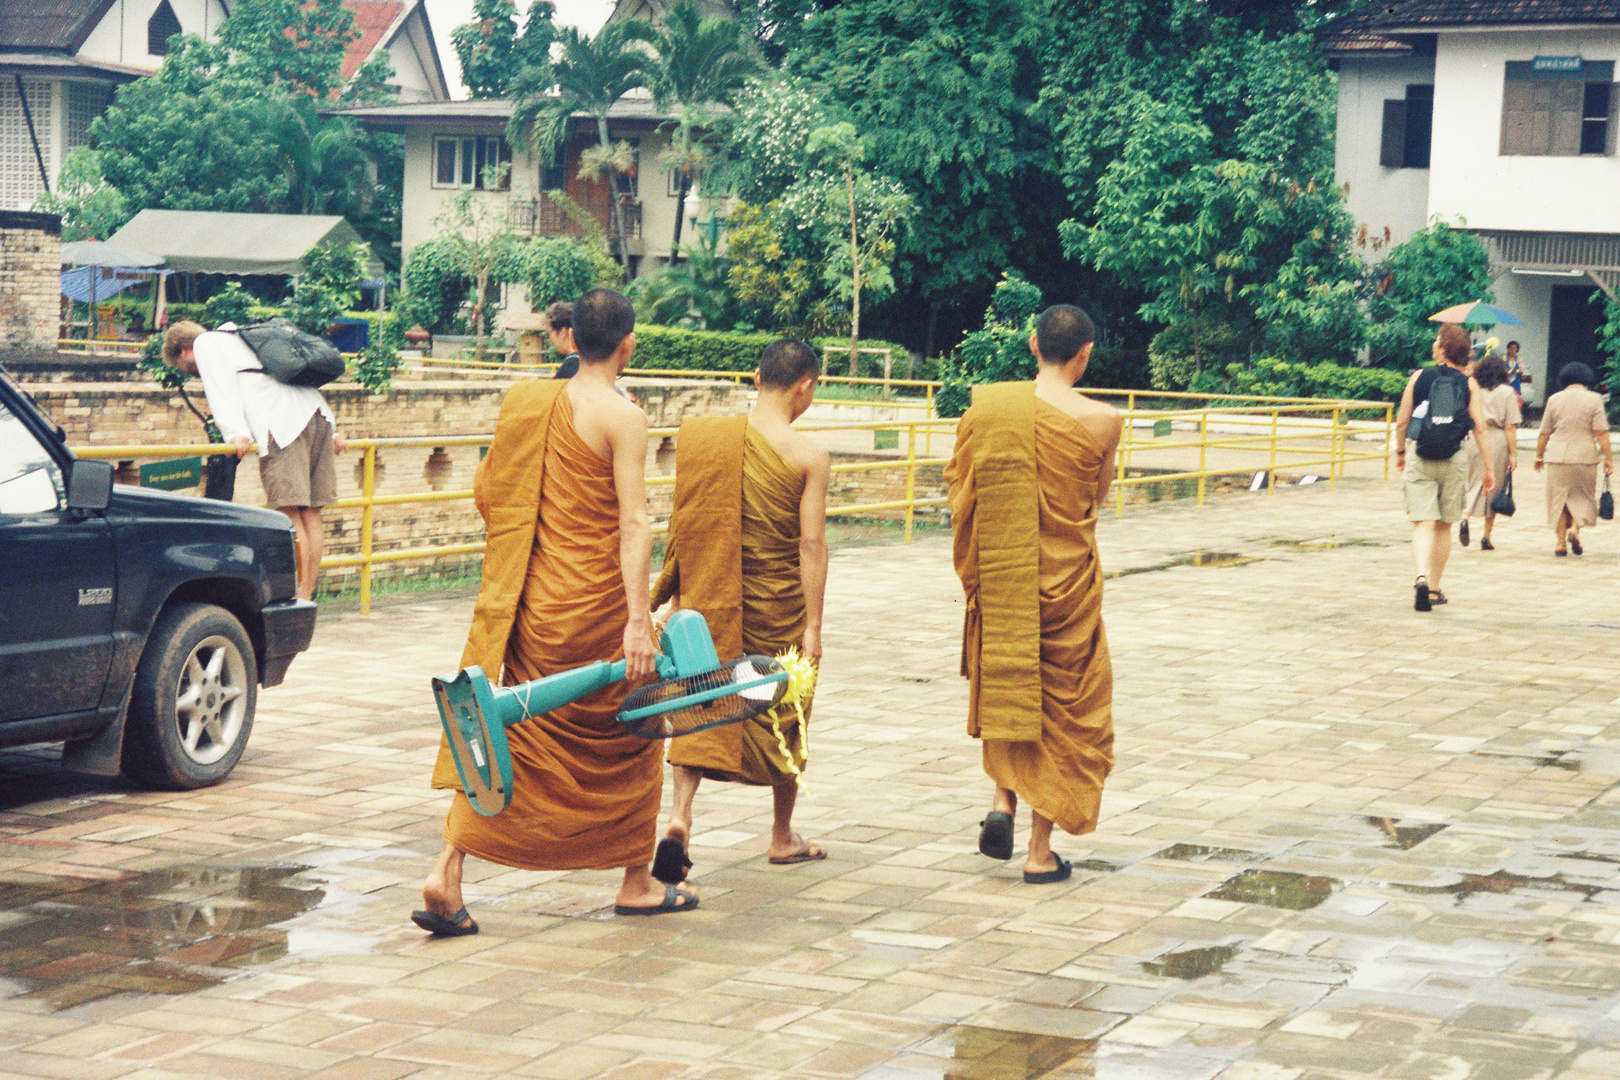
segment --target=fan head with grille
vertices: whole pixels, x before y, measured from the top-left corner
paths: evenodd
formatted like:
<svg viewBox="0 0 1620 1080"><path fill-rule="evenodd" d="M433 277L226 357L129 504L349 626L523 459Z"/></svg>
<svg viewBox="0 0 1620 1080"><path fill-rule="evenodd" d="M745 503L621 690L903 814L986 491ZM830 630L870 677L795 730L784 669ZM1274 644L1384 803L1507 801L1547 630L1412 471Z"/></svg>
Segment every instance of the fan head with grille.
<svg viewBox="0 0 1620 1080"><path fill-rule="evenodd" d="M747 655L700 674L661 681L634 689L625 699L618 719L631 733L647 739L671 738L752 718L767 712L782 700L788 689L788 672L777 660L763 656Z"/></svg>

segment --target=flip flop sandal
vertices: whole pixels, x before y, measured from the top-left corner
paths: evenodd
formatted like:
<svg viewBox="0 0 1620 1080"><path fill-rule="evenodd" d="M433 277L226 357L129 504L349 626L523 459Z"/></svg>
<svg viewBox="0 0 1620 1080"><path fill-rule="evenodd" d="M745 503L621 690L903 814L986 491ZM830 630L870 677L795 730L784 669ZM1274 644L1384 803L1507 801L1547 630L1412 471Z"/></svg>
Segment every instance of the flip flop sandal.
<svg viewBox="0 0 1620 1080"><path fill-rule="evenodd" d="M980 853L988 857L999 860L1009 860L1013 853L1013 816L1005 812L991 811L981 823L981 830L978 846Z"/></svg>
<svg viewBox="0 0 1620 1080"><path fill-rule="evenodd" d="M780 865L789 865L825 859L827 855L826 850L817 848L813 845L808 845L804 850L785 857L768 857L769 864Z"/></svg>
<svg viewBox="0 0 1620 1080"><path fill-rule="evenodd" d="M1569 550L1575 555L1580 557L1583 553L1583 549L1578 539L1574 537L1570 537L1568 542L1569 544Z"/></svg>
<svg viewBox="0 0 1620 1080"><path fill-rule="evenodd" d="M412 911L411 922L436 937L452 937L473 935L479 932L478 924L470 919L467 909L464 905L457 913L447 918L437 913L423 910ZM460 925L465 920L469 921L470 925Z"/></svg>
<svg viewBox="0 0 1620 1080"><path fill-rule="evenodd" d="M1068 879L1072 872L1072 865L1070 861L1054 853L1053 857L1057 864L1055 870L1040 872L1024 871L1023 878L1026 884L1045 884L1061 882Z"/></svg>
<svg viewBox="0 0 1620 1080"><path fill-rule="evenodd" d="M693 864L688 855L685 844L676 837L664 837L657 846L651 869L652 877L671 886L685 881Z"/></svg>
<svg viewBox="0 0 1620 1080"><path fill-rule="evenodd" d="M1414 610L1420 612L1427 612L1432 609L1431 594L1427 584L1426 578L1419 577L1415 583Z"/></svg>
<svg viewBox="0 0 1620 1080"><path fill-rule="evenodd" d="M1448 601L1443 592L1436 590L1430 590L1430 601L1433 606L1445 605Z"/></svg>
<svg viewBox="0 0 1620 1080"><path fill-rule="evenodd" d="M680 889L674 884L666 883L665 897L662 904L653 907L618 905L613 908L616 916L646 916L685 911L697 908L699 901L696 895L686 890ZM684 898L684 903L677 902Z"/></svg>
<svg viewBox="0 0 1620 1080"><path fill-rule="evenodd" d="M1459 528L1459 541L1461 545L1465 547L1469 545L1470 539L1470 533L1468 521L1464 519Z"/></svg>
<svg viewBox="0 0 1620 1080"><path fill-rule="evenodd" d="M1495 550L1495 545L1487 538L1482 538L1480 542L1480 550L1485 551Z"/></svg>

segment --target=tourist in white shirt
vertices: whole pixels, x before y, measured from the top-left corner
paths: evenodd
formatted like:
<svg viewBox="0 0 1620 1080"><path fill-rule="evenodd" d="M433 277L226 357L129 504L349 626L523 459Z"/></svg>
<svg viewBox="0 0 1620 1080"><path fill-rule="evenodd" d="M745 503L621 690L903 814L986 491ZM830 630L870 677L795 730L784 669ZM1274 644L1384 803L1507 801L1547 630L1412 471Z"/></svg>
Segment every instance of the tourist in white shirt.
<svg viewBox="0 0 1620 1080"><path fill-rule="evenodd" d="M239 459L258 446L261 478L268 504L286 514L293 524L299 549L298 596L312 600L324 541L320 508L335 501L335 454L344 451L347 442L336 431L332 411L318 389L283 384L264 373L255 354L227 322L211 333L195 322L181 321L168 328L164 340L164 358L179 370L201 377L209 405L224 440L235 446Z"/></svg>

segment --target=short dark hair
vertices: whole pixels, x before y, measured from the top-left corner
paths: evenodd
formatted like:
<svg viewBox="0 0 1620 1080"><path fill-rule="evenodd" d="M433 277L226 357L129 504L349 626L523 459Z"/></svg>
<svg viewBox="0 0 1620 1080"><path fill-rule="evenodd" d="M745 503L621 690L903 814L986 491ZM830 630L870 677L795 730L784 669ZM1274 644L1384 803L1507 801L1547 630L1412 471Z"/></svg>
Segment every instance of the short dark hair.
<svg viewBox="0 0 1620 1080"><path fill-rule="evenodd" d="M1597 378L1592 368L1583 363L1574 362L1564 366L1559 373L1561 388L1565 388L1578 383L1589 389L1595 390L1597 383Z"/></svg>
<svg viewBox="0 0 1620 1080"><path fill-rule="evenodd" d="M599 363L608 359L634 330L635 316L633 306L623 294L609 288L596 288L586 292L575 301L572 307L572 320L575 346L583 363Z"/></svg>
<svg viewBox="0 0 1620 1080"><path fill-rule="evenodd" d="M1036 325L1037 348L1043 362L1059 364L1068 362L1095 339L1095 329L1092 319L1081 309L1075 305L1059 304L1048 308L1039 318Z"/></svg>
<svg viewBox="0 0 1620 1080"><path fill-rule="evenodd" d="M797 339L782 338L768 344L762 354L758 365L759 381L764 386L779 389L789 389L807 376L820 374L820 364L817 355L809 345Z"/></svg>
<svg viewBox="0 0 1620 1080"><path fill-rule="evenodd" d="M1507 348L1521 347L1519 342L1515 340L1512 340L1507 343Z"/></svg>
<svg viewBox="0 0 1620 1080"><path fill-rule="evenodd" d="M1474 377L1482 389L1487 390L1506 384L1509 380L1507 366L1504 358L1497 354L1492 353L1481 360L1476 367Z"/></svg>
<svg viewBox="0 0 1620 1080"><path fill-rule="evenodd" d="M544 314L549 326L553 330L571 329L573 305L565 301L558 301L549 305Z"/></svg>

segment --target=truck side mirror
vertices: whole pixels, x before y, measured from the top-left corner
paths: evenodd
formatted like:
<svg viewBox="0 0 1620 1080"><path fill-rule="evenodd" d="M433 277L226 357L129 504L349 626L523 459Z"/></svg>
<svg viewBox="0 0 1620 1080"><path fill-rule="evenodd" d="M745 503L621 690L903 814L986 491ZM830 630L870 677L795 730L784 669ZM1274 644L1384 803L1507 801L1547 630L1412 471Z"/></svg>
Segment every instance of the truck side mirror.
<svg viewBox="0 0 1620 1080"><path fill-rule="evenodd" d="M110 461L90 459L74 459L69 477L67 504L70 510L98 511L105 510L110 504L114 478L114 466Z"/></svg>

